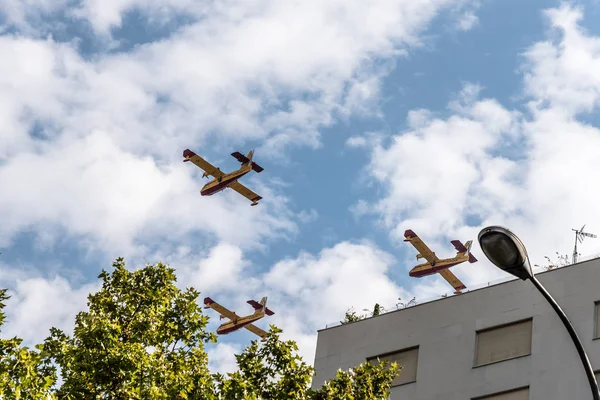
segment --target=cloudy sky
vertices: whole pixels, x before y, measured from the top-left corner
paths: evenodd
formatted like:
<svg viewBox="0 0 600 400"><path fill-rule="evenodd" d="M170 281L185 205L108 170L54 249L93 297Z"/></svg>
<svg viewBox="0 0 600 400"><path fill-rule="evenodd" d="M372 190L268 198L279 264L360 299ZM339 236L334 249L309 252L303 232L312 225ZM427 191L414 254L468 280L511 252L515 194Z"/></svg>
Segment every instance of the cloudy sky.
<svg viewBox="0 0 600 400"><path fill-rule="evenodd" d="M388 308L414 297L423 301L452 291L439 277L410 278L407 273L416 263L414 248L402 241L405 228L415 230L440 255L454 255L449 239L474 240L482 227L497 223L513 229L527 245L533 264L543 264L545 255L572 254L573 229L587 223L587 231L600 234L600 180L600 117L600 3L592 0L579 2L496 0L384 0L376 2L328 0L301 1L251 0L192 1L182 0L2 0L0 14L0 283L12 293L4 335L19 335L31 343L42 340L53 325L70 331L75 314L84 308L87 294L97 289L99 271L122 255L132 269L161 260L176 268L181 286L190 285L239 313L252 312L245 300L267 296L275 315L256 324L266 329L268 322L283 328L285 337L296 340L307 363L313 363L317 330L340 319L350 306L359 311L378 302ZM189 148L227 171L240 165L229 153L256 149L254 160L266 169L241 180L264 198L257 208L231 190L201 198L202 171L182 159L182 151ZM209 349L212 369L231 372L233 356L255 337L244 330L224 337ZM490 265L475 243L472 250L480 262L455 267L455 274L470 288L507 277ZM588 239L579 247L583 257L600 253L600 240ZM217 315L210 310L212 330L220 323Z"/></svg>

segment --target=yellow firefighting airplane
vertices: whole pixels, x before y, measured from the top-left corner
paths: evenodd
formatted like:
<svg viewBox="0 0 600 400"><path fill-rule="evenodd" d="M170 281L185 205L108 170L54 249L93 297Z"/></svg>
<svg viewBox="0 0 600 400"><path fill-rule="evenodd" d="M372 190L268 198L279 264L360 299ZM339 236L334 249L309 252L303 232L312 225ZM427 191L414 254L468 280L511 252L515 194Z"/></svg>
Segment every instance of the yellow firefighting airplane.
<svg viewBox="0 0 600 400"><path fill-rule="evenodd" d="M215 167L192 151L188 149L183 151L184 162L190 161L200 168L205 171L202 177L208 177L210 174L214 179L210 181L202 188L200 192L202 196L209 196L221 191L229 187L247 198L252 202L251 206L255 206L262 197L252 191L237 181L252 170L258 173L263 171L262 167L252 161L254 150L250 151L247 156L237 152L230 154L242 164L239 169L229 173L224 173L217 167Z"/></svg>
<svg viewBox="0 0 600 400"><path fill-rule="evenodd" d="M247 303L251 305L255 310L255 313L245 316L239 316L234 312L227 309L211 299L209 296L204 299L205 308L211 308L221 314L220 319L228 318L230 321L224 323L218 327L216 333L219 334L226 334L244 328L259 336L263 342L266 332L252 324L254 322L264 317L265 314L270 316L274 314L270 309L266 307L267 297L263 297L259 303L254 300L248 300Z"/></svg>
<svg viewBox="0 0 600 400"><path fill-rule="evenodd" d="M421 277L433 274L438 273L449 283L455 288L455 294L460 294L466 287L448 268L467 261L473 263L478 261L470 252L472 241L470 240L463 245L460 241L456 240L451 241L457 251L456 257L444 259L439 259L411 229L404 231L405 242L410 242L419 252L416 259L425 258L427 262L416 266L408 273L412 277Z"/></svg>

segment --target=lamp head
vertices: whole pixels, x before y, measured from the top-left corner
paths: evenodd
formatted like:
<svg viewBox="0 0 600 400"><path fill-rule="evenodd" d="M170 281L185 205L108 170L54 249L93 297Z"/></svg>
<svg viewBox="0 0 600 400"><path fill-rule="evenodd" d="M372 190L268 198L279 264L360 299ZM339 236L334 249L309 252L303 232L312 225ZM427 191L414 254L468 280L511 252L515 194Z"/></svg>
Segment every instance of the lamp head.
<svg viewBox="0 0 600 400"><path fill-rule="evenodd" d="M492 226L482 229L478 236L478 240L482 251L491 262L499 268L523 280L529 279L533 277L532 271L525 246L513 232L506 228L498 226Z"/></svg>

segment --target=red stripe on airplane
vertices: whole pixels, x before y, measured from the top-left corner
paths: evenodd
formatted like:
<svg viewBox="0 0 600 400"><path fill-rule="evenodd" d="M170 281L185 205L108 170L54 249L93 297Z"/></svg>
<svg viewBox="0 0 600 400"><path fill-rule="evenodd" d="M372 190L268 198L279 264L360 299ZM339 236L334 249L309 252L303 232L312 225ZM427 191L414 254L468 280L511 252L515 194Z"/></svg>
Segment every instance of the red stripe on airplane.
<svg viewBox="0 0 600 400"><path fill-rule="evenodd" d="M461 263L462 262L455 262L457 263L448 264L438 267L434 266L430 268L423 270L413 272L413 271L409 272L409 276L414 277L421 277L431 275L441 270L450 268L451 267Z"/></svg>

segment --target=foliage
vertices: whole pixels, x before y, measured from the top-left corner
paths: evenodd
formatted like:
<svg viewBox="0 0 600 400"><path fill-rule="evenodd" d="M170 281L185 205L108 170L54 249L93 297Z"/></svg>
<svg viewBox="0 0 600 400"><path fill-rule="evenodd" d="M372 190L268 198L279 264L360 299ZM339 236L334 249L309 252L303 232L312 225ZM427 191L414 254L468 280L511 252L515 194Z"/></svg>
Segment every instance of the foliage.
<svg viewBox="0 0 600 400"><path fill-rule="evenodd" d="M308 389L314 369L302 361L301 357L293 353L299 349L294 341L279 341L279 333L282 331L271 324L270 331L266 334L266 342L260 346L256 340L239 355L235 355L239 370L229 375L229 378L224 378L221 374L216 377L218 384L220 396L225 399L307 399L310 392Z"/></svg>
<svg viewBox="0 0 600 400"><path fill-rule="evenodd" d="M313 368L304 363L300 357L294 354L298 349L294 341L280 341L279 336L281 330L272 325L264 343L261 347L256 340L236 358L239 367L238 371L228 374L229 378L216 373L215 380L218 384L219 399L242 399L257 400L261 399L288 400L362 399L367 400L385 399L389 397L392 380L401 372L396 363L390 364L385 361L376 365L366 362L348 371L339 371L334 379L326 383L316 391L308 388L314 373Z"/></svg>
<svg viewBox="0 0 600 400"><path fill-rule="evenodd" d="M351 308L346 311L345 316L343 321L339 322L343 325L361 320L365 318L365 316L357 314L354 310L352 306Z"/></svg>
<svg viewBox="0 0 600 400"><path fill-rule="evenodd" d="M113 263L114 271L110 274L103 270L99 276L103 282L101 290L88 296L88 310L77 314L72 337L53 327L48 338L35 351L20 346L21 339L0 340L0 398L28 399L196 399L211 400L248 399L252 400L269 399L315 400L320 399L382 399L388 396L392 379L400 372L395 365L364 363L349 371L339 371L336 377L317 390L309 389L314 370L297 355L298 347L294 341L282 341L279 337L281 330L272 325L263 344L255 340L236 357L238 371L226 374L211 374L208 367L208 356L204 348L206 343L216 342L216 336L206 331L208 321L197 301L199 292L191 288L182 291L175 286L176 279L174 270L161 263L133 271L126 270L124 260L120 258ZM8 298L4 289L0 294L0 311ZM62 380L58 385L55 365L59 367ZM5 314L0 313L0 325L4 322Z"/></svg>
<svg viewBox="0 0 600 400"><path fill-rule="evenodd" d="M61 368L63 383L57 392L60 398L167 399L193 398L210 393L212 387L207 355L202 344L216 341L215 335L204 331L209 319L204 316L196 300L199 293L191 288L181 292L175 285L176 278L173 270L160 263L132 272L126 270L123 258L118 258L113 265L114 271L111 275L103 270L99 276L103 281L102 290L88 296L89 311L81 312L76 316L73 338L68 336L58 329L52 328L50 337L44 342L44 348Z"/></svg>
<svg viewBox="0 0 600 400"><path fill-rule="evenodd" d="M43 361L44 353L21 346L22 340L15 337L10 339L0 339L0 398L5 398L29 400L38 399L49 399L54 398L51 394L51 388L56 379L56 372L54 367ZM4 323L7 315L4 313L5 303L10 297L6 293L7 289L0 289L0 328Z"/></svg>
<svg viewBox="0 0 600 400"><path fill-rule="evenodd" d="M347 371L338 370L336 378L324 384L322 388L313 396L313 400L338 399L356 400L363 399L387 399L389 396L393 379L399 375L401 368L395 362L390 364L386 361L382 361L375 365L369 362L364 363Z"/></svg>
<svg viewBox="0 0 600 400"><path fill-rule="evenodd" d="M382 311L381 309L382 307L377 303L376 303L373 310L372 316L376 316L380 315L381 311Z"/></svg>
<svg viewBox="0 0 600 400"><path fill-rule="evenodd" d="M544 256L548 263L547 265L540 265L536 264L533 266L537 267L541 267L545 271L565 266L570 265L570 263L568 255L562 255L557 252L556 253L557 257L557 261L552 261L549 256Z"/></svg>
<svg viewBox="0 0 600 400"><path fill-rule="evenodd" d="M396 307L397 309L411 307L409 306L414 306L418 304L415 297L414 297L407 303L402 302L401 298L398 298L398 303L396 303Z"/></svg>
<svg viewBox="0 0 600 400"><path fill-rule="evenodd" d="M350 323L360 321L370 316L364 315L357 314L353 307L350 307L346 312L344 318L345 319L339 322L343 325ZM405 308L419 304L414 297L407 303L402 302L401 298L398 298L399 303L396 303L396 309ZM380 315L389 311L378 303L376 303L370 315L371 317ZM368 311L368 309L364 309L363 311Z"/></svg>

